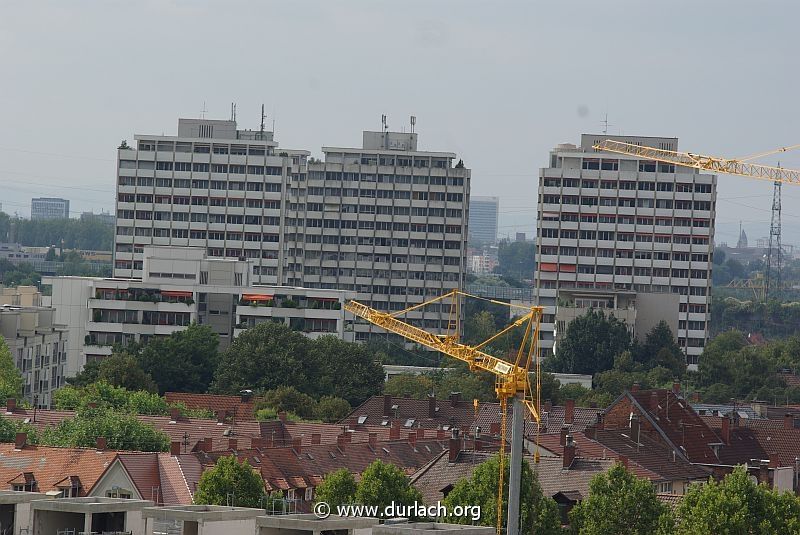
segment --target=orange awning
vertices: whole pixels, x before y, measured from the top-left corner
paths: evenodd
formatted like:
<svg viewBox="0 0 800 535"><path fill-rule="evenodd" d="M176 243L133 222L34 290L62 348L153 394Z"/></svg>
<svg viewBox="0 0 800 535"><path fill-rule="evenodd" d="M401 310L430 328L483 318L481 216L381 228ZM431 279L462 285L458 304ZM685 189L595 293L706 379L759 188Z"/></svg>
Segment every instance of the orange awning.
<svg viewBox="0 0 800 535"><path fill-rule="evenodd" d="M243 294L242 299L250 301L269 301L273 299L273 295L253 294Z"/></svg>
<svg viewBox="0 0 800 535"><path fill-rule="evenodd" d="M546 272L554 272L558 271L558 266L554 263L540 263L539 267L541 271Z"/></svg>
<svg viewBox="0 0 800 535"><path fill-rule="evenodd" d="M191 298L193 295L193 293L189 291L161 291L161 295L167 297L182 297Z"/></svg>

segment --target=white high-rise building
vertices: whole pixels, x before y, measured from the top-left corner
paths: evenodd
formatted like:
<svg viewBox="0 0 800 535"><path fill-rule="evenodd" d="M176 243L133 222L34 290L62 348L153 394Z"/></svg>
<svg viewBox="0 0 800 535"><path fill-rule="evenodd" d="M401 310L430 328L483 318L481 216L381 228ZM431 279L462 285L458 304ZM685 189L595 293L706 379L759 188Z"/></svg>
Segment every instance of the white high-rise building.
<svg viewBox="0 0 800 535"><path fill-rule="evenodd" d="M244 258L254 262L253 283L354 291L359 299L381 310L400 310L461 286L465 271L470 171L449 152L418 151L416 133L364 132L361 148L322 147L326 160L309 162L309 152L278 149L271 132L237 130L235 121L179 119L178 136L136 135L137 148L119 149L114 277L143 278L143 248L148 245L193 246L205 248L209 257ZM450 304L437 303L406 316L415 324L436 331L449 327ZM356 325L356 339L364 340L371 330L366 324Z"/></svg>
<svg viewBox="0 0 800 535"><path fill-rule="evenodd" d="M70 217L70 201L62 198L33 198L31 201L31 220L54 219L66 219Z"/></svg>
<svg viewBox="0 0 800 535"><path fill-rule="evenodd" d="M475 245L494 245L497 241L499 206L499 197L490 197L472 196L470 200L469 209L469 234L470 242Z"/></svg>
<svg viewBox="0 0 800 535"><path fill-rule="evenodd" d="M285 283L312 288L331 288L356 292L357 299L379 310L402 310L462 286L466 263L470 171L451 152L431 152L417 150L417 133L364 132L362 148L323 147L325 161L308 163L308 182L293 184L289 193L289 208L284 239L287 244ZM448 329L451 321L451 303L442 301L409 313L403 318L418 326L437 332ZM373 328L359 321L355 326L356 340L366 340Z"/></svg>
<svg viewBox="0 0 800 535"><path fill-rule="evenodd" d="M538 190L536 296L538 303L546 307L542 333L543 356L550 354L570 320L589 308L604 308L627 320L635 336L644 336L649 328L662 319L671 326L690 366L695 367L707 340L710 316L711 278L716 190L716 177L688 168L596 151L591 147L606 138L669 150L677 150L677 138L594 135L583 134L580 146L561 144L550 153L549 167L541 169Z"/></svg>

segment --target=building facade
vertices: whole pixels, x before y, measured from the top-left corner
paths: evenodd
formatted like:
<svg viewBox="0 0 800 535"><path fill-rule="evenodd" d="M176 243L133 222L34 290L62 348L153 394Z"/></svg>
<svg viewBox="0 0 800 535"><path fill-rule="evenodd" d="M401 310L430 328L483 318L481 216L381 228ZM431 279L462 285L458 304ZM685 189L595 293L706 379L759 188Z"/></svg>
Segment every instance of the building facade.
<svg viewBox="0 0 800 535"><path fill-rule="evenodd" d="M628 293L635 292L636 317L644 316L647 325L661 317L674 326L679 346L685 351L688 365L695 366L708 337L716 187L716 177L683 167L595 151L592 146L606 138L677 151L677 138L592 135L583 134L580 145L562 144L551 152L549 166L541 169L538 189L536 301L546 307L542 333L543 356L553 353L558 305L575 306L575 292L584 309L595 308L592 301L632 304ZM616 291L625 294L624 300L615 298Z"/></svg>
<svg viewBox="0 0 800 535"><path fill-rule="evenodd" d="M69 218L70 210L69 211L70 202L69 200L58 198L33 198L31 201L31 220L48 219L64 219Z"/></svg>
<svg viewBox="0 0 800 535"><path fill-rule="evenodd" d="M356 299L379 310L399 311L461 287L465 272L470 173L460 162L454 165L455 153L418 151L416 133L364 132L362 148L322 147L326 159L308 164L307 182L293 184L289 192L286 230L286 284L315 288L335 288L356 293ZM451 302L439 302L406 314L402 318L420 327L438 332L449 327ZM373 328L359 321L355 328L357 340L367 340Z"/></svg>
<svg viewBox="0 0 800 535"><path fill-rule="evenodd" d="M16 288L3 288L0 294L0 333L8 346L12 357L23 378L23 397L31 404L41 407L49 407L51 400L52 392L64 384L67 351L68 331L66 326L55 323L55 310L51 307L42 306L42 296L35 287L21 286Z"/></svg>
<svg viewBox="0 0 800 535"><path fill-rule="evenodd" d="M142 342L186 329L193 322L209 326L219 335L221 348L227 347L233 338L248 328L266 321L279 322L312 338L330 334L346 340L352 340L352 326L345 326L343 306L348 294L340 291L251 284L254 261L209 257L205 248L146 246L143 252L143 279L94 278L90 277L60 277L44 278L43 283L52 285L52 304L57 311L57 320L68 326L71 338L67 354L66 374L73 377L88 362L98 360L111 354L112 345Z"/></svg>
<svg viewBox="0 0 800 535"><path fill-rule="evenodd" d="M470 243L477 245L495 245L497 242L499 207L499 197L474 196L470 198L469 209L469 237Z"/></svg>

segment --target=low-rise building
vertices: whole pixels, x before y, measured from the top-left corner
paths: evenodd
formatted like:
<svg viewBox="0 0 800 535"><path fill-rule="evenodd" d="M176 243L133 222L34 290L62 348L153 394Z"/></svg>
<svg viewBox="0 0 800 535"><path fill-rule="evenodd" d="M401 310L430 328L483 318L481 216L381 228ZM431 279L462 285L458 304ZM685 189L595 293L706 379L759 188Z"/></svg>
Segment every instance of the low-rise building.
<svg viewBox="0 0 800 535"><path fill-rule="evenodd" d="M193 322L210 326L219 336L221 348L227 347L233 338L248 328L267 321L278 321L312 338L330 334L347 340L352 338L345 325L343 304L348 294L338 290L297 288L281 286L253 286L250 281L254 266L251 260L208 257L205 248L148 246L144 248L143 279L128 279L81 277L47 277L43 282L52 286L52 304L56 311L57 320L68 325L70 334L66 371L67 377L76 375L87 362L101 359L111 354L112 345L146 341L154 337L166 336L186 328Z"/></svg>
<svg viewBox="0 0 800 535"><path fill-rule="evenodd" d="M55 323L55 310L51 307L41 306L42 296L35 287L20 286L16 288L3 288L0 294L0 333L8 346L13 360L23 376L23 396L29 403L46 407L50 404L53 391L64 384L68 336L67 326Z"/></svg>

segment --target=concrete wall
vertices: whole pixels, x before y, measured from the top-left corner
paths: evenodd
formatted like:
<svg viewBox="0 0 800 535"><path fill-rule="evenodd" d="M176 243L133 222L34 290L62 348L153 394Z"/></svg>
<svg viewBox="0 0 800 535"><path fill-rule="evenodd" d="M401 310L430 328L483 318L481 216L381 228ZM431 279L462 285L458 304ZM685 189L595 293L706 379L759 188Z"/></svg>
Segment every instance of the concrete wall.
<svg viewBox="0 0 800 535"><path fill-rule="evenodd" d="M66 325L68 329L67 357L64 373L66 377L75 376L85 364L84 339L87 333L86 326L89 319L88 298L93 297L92 292L94 281L88 278L68 277L59 277L50 279L45 279L45 283L52 283L52 289L51 304L56 309L55 323Z"/></svg>
<svg viewBox="0 0 800 535"><path fill-rule="evenodd" d="M256 533L256 527L255 518L245 519L225 521L204 522L199 524L197 535L228 535L235 534L250 535ZM185 529L184 530L184 535L188 535Z"/></svg>
<svg viewBox="0 0 800 535"><path fill-rule="evenodd" d="M637 337L640 341L644 340L648 332L662 320L668 324L674 336L678 334L678 326L680 295L671 293L637 293L637 311L635 328Z"/></svg>
<svg viewBox="0 0 800 535"><path fill-rule="evenodd" d="M74 513L58 511L38 510L34 512L33 530L32 535L56 535L59 529L73 529L77 532L81 532L85 530L85 515L81 513Z"/></svg>

